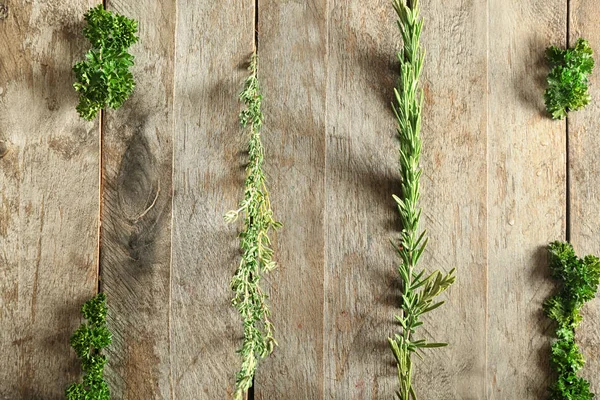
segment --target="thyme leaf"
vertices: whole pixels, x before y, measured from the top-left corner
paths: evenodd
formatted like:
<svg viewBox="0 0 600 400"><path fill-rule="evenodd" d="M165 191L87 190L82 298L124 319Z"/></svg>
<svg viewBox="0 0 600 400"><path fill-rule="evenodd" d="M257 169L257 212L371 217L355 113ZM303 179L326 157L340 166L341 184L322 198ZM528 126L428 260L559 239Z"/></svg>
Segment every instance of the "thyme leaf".
<svg viewBox="0 0 600 400"><path fill-rule="evenodd" d="M243 318L244 336L242 346L239 350L242 360L241 367L236 376L235 400L241 400L252 385L258 361L272 353L276 342L273 335L273 325L270 319L270 310L267 303L268 296L260 286L262 276L276 267L269 237L269 232L282 226L274 218L263 168L264 150L261 138L261 129L264 118L261 109L262 96L257 75L258 67L258 59L254 52L249 65L250 76L246 80L239 99L247 106L239 115L241 125L249 131L248 154L249 162L246 168L246 175L244 197L238 209L227 213L224 218L231 223L241 216L244 221L244 230L239 234L242 258L231 282L231 287L235 294L232 302Z"/></svg>

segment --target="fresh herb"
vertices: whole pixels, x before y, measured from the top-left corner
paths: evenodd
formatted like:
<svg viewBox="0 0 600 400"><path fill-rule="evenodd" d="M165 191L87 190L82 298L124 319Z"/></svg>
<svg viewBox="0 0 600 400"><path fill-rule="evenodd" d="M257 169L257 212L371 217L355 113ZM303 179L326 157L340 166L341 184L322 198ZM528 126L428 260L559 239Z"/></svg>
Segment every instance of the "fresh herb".
<svg viewBox="0 0 600 400"><path fill-rule="evenodd" d="M240 244L242 252L242 258L231 282L231 288L236 293L232 302L243 318L244 337L240 352L242 359L241 369L236 376L236 388L234 399L240 400L252 385L253 378L257 367L258 360L272 353L276 342L273 336L273 325L269 319L270 313L267 303L268 296L261 288L260 283L262 275L276 267L269 237L270 230L279 228L281 224L274 219L263 170L264 151L260 133L263 121L261 106L262 97L257 76L258 63L256 53L252 56L249 68L250 74L239 97L246 107L239 116L241 125L249 130L250 136L248 147L249 162L246 168L245 192L239 208L226 214L225 220L232 223L242 214L244 221L244 228L240 235Z"/></svg>
<svg viewBox="0 0 600 400"><path fill-rule="evenodd" d="M81 325L71 337L70 343L80 359L84 373L83 383L73 383L66 390L66 400L110 400L109 388L103 377L104 368L107 361L106 356L102 354L102 349L111 344L112 336L106 324L107 307L105 294L101 293L84 303L81 312L88 322Z"/></svg>
<svg viewBox="0 0 600 400"><path fill-rule="evenodd" d="M419 15L418 1L394 0L393 5L398 17L398 25L403 41L403 49L397 53L400 64L400 77L395 93L396 104L392 106L396 117L400 146L401 196L394 196L399 211L402 228L399 243L394 245L400 258L398 270L403 287L400 303L401 314L395 317L401 328L401 332L388 339L397 362L398 386L397 397L402 400L418 399L412 385L413 367L412 354L422 357L423 349L446 346L446 343L435 343L413 338L417 328L422 325L421 316L445 303L434 299L455 281L455 269L446 274L436 270L429 274L423 269L417 270L417 264L427 244L426 231L419 232L419 223L422 210L418 205L420 197L420 179L422 172L420 165L422 142L420 134L423 102L423 90L419 84L424 58L424 52L420 45L420 36L424 22Z"/></svg>
<svg viewBox="0 0 600 400"><path fill-rule="evenodd" d="M129 69L134 63L134 56L128 53L128 48L139 40L136 35L138 28L137 21L104 10L103 4L99 4L85 14L86 25L83 30L84 36L90 41L92 48L87 52L85 61L77 62L73 69L77 81L73 86L80 94L79 104L76 109L81 117L87 120L91 120L95 118L98 112L106 106L116 109L120 107L133 91L135 86L133 76Z"/></svg>
<svg viewBox="0 0 600 400"><path fill-rule="evenodd" d="M589 45L588 41L581 38L577 40L575 48L571 49L563 50L555 46L549 47L546 51L546 55L549 63L552 68L547 78L548 84L544 97L547 110L551 115L553 119L564 119L567 115L569 111L577 111L589 104L591 97L588 91L589 81L589 76L592 72L594 65L593 52Z"/></svg>
<svg viewBox="0 0 600 400"><path fill-rule="evenodd" d="M557 380L550 387L550 400L588 400L594 398L594 394L590 392L590 383L583 378L577 376L577 372L584 366L584 358L575 341L575 330L582 321L580 312L584 304L594 298L600 281L600 261L597 257L589 255L582 259L576 257L572 244L557 241L549 244L550 264L553 278L561 283L558 293L545 302L544 309L547 316L557 322L556 334L557 339L552 345L551 364L557 375Z"/></svg>

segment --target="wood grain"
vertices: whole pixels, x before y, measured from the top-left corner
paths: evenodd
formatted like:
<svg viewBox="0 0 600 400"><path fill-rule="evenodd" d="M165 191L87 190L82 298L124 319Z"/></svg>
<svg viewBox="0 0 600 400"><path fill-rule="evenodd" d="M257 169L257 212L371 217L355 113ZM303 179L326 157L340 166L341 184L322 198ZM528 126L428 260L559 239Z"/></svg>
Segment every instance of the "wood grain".
<svg viewBox="0 0 600 400"><path fill-rule="evenodd" d="M397 304L398 287L395 269L396 257L388 239L396 235L399 223L391 194L399 190L397 148L391 104L397 71L394 67L395 52L399 39L394 26L394 12L389 1L360 2L361 1L330 2L327 132L327 151L326 256L324 322L325 360L325 399L365 399L392 398L395 388L395 367L387 338L394 330L393 318Z"/></svg>
<svg viewBox="0 0 600 400"><path fill-rule="evenodd" d="M241 130L237 119L241 108L237 98L247 73L244 67L253 49L254 1L227 0L220 2L199 2L192 0L177 0L178 17L175 66L175 110L174 171L172 285L172 360L174 399L232 399L236 373L241 362L236 350L241 346L242 328L241 319L231 304L232 293L229 282L239 262L238 224L226 225L222 217L229 209L235 209L242 198L247 139Z"/></svg>
<svg viewBox="0 0 600 400"><path fill-rule="evenodd" d="M106 111L103 127L102 153L103 159L103 195L100 267L102 290L106 292L110 309L109 327L113 333L113 342L108 351L109 362L106 373L113 397L121 399L166 399L171 397L170 352L170 285L173 119L174 41L176 19L175 0L112 0L106 8L139 21L139 42L131 48L136 64L133 70L137 86L134 93L121 109Z"/></svg>
<svg viewBox="0 0 600 400"><path fill-rule="evenodd" d="M72 86L73 76L71 69L74 62L82 57L86 44L81 34L84 11L95 3L81 0L51 1L38 0L25 2L14 1L2 2L9 10L0 17L0 347L0 399L61 399L68 384L80 378L80 365L69 345L69 337L81 322L80 307L96 290L98 215L98 128L96 123L87 123L79 118L75 110L78 98Z"/></svg>
<svg viewBox="0 0 600 400"><path fill-rule="evenodd" d="M400 288L396 271L397 259L388 239L398 236L400 227L392 195L399 192L398 147L393 116L390 106L399 69L394 54L401 44L392 7L387 1L370 2L348 1L330 3L330 35L327 162L327 254L325 320L327 353L334 355L326 358L326 398L339 399L392 398L396 387L394 359L386 339L397 330L392 321L399 301ZM476 40L486 34L485 1L465 2L452 1L438 4L433 2L421 3L425 24L423 41L428 53L423 81L426 95L423 132L422 227L428 230L431 241L421 266L431 269L458 269L458 282L448 293L448 303L428 318L421 334L427 338L451 342L451 347L427 352L425 362L418 363L415 374L416 389L421 397L441 399L484 398L486 267L485 167L486 163L486 43Z"/></svg>
<svg viewBox="0 0 600 400"><path fill-rule="evenodd" d="M565 124L551 120L546 113L543 101L547 69L544 57L546 47L551 44L564 45L566 34L566 5L564 1L533 1L516 4L498 0L490 0L489 58L488 186L489 315L488 334L488 399L537 399L544 398L550 377L548 358L552 322L543 315L542 304L551 293L553 286L548 269L546 247L550 241L565 238L566 195Z"/></svg>
<svg viewBox="0 0 600 400"><path fill-rule="evenodd" d="M570 45L574 46L578 37L587 39L595 53L596 66L591 78L590 92L593 100L584 110L570 114L568 120L568 140L570 185L569 190L570 240L580 258L590 253L600 257L600 242L598 238L600 227L598 216L600 212L600 151L597 138L600 125L598 118L600 114L600 103L599 72L600 60L598 56L600 49L600 30L597 23L600 13L597 2L589 0L571 0L570 5ZM590 382L593 393L600 394L600 299L595 299L583 308L583 320L576 337L587 361L582 373Z"/></svg>
<svg viewBox="0 0 600 400"><path fill-rule="evenodd" d="M449 1L423 3L423 16L427 24L423 36L427 57L424 75L426 101L423 120L423 177L422 181L423 227L427 229L430 241L422 262L427 268L448 271L453 267L457 269L457 281L445 295L447 302L443 307L426 316L424 327L426 337L450 343L449 347L428 352L425 361L417 364L416 388L425 399L465 399L472 400L485 398L487 279L487 246L490 236L488 231L486 168L488 159L486 133L489 110L486 80L488 70L487 45L484 40L488 27L486 16L487 1L479 0L468 2L453 0Z"/></svg>
<svg viewBox="0 0 600 400"><path fill-rule="evenodd" d="M266 278L279 347L259 366L254 393L255 399L390 399L396 386L394 361L385 338L393 333L399 293L394 252L388 243L400 227L391 194L399 192L398 147L390 104L399 69L393 53L401 46L390 1L345 0L273 1L233 0L218 2L186 0L110 0L107 7L140 21L140 42L133 47L137 90L120 111L107 111L102 128L103 181L99 182L99 125L78 119L71 67L89 47L81 33L84 12L99 0L5 1L9 13L0 8L0 344L0 400L63 399L65 386L81 376L79 364L67 341L81 321L79 306L96 292L98 264L110 307L109 323L114 335L107 375L115 399L229 399L233 392L243 326L231 302L230 280L239 261L238 224L226 225L222 216L242 199L247 137L238 125L239 94L247 73L244 66L253 48L256 12L265 125L266 169L274 210L285 226L272 237L279 268ZM426 98L423 132L422 224L431 240L421 264L427 268L458 269L458 281L446 295L447 304L427 317L423 337L449 342L451 347L429 351L415 372L416 388L422 399L542 399L551 378L548 360L553 324L542 314L542 303L555 288L547 268L546 244L566 237L568 214L570 238L579 254L600 253L598 239L600 153L595 142L600 94L598 72L592 76L592 104L563 122L551 121L544 111L545 49L550 44L565 46L568 22L571 45L581 35L600 50L599 10L594 0L570 0L570 19L565 1L446 0L421 2L427 57L423 80ZM600 300L587 305L578 337L588 362L583 372L600 393ZM99 210L103 228L98 238Z"/></svg>
<svg viewBox="0 0 600 400"><path fill-rule="evenodd" d="M255 398L268 400L284 397L299 399L323 399L323 296L325 185L325 147L327 52L327 9L325 0L316 0L307 2L285 2L259 1L258 14L258 52L261 62L259 76L263 85L265 121L264 137L266 152L265 170L269 179L274 212L284 226L276 235L274 243L275 256L281 267L268 276L276 338L279 344L273 355L263 362L255 379Z"/></svg>

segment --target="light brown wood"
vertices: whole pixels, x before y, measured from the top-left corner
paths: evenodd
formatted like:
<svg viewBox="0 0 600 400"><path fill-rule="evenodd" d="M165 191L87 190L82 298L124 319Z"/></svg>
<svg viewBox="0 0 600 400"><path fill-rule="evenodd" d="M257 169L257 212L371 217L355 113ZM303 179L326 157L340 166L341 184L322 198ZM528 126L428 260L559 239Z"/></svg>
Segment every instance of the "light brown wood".
<svg viewBox="0 0 600 400"><path fill-rule="evenodd" d="M546 248L549 242L565 237L566 194L565 123L553 121L546 115L543 97L547 72L544 49L551 44L564 45L566 34L566 3L560 0L523 2L518 5L500 0L490 0L489 53L488 194L488 247L489 253L488 276L489 280L488 371L488 399L540 399L547 395L546 389L551 379L548 360L552 330L550 320L543 315L542 304L552 292L553 285L548 269Z"/></svg>
<svg viewBox="0 0 600 400"><path fill-rule="evenodd" d="M63 399L66 386L81 377L80 363L69 345L69 338L81 321L80 306L96 292L98 213L98 124L81 120L75 110L79 98L72 87L73 80L72 65L83 56L86 46L81 31L84 11L95 3L81 0L51 1L38 0L26 2L7 1L8 11L0 16L0 350L0 399Z"/></svg>
<svg viewBox="0 0 600 400"><path fill-rule="evenodd" d="M237 207L243 195L244 168L247 137L240 129L238 115L241 109L238 97L247 73L244 67L251 54L254 35L254 1L227 0L220 2L200 2L192 0L177 0L178 15L175 66L175 104L173 234L172 281L172 338L171 345L174 399L232 399L236 373L241 361L236 351L241 345L242 330L241 319L231 304L230 280L239 262L238 224L227 225L222 218L226 212Z"/></svg>
<svg viewBox="0 0 600 400"><path fill-rule="evenodd" d="M115 11L139 22L139 43L132 46L131 52L136 58L133 70L137 87L129 100L117 111L106 111L102 131L103 191L101 243L101 288L106 294L110 310L109 327L113 334L113 342L108 351L109 362L106 373L113 397L120 399L166 399L171 397L170 354L170 288L173 116L174 40L176 19L175 0L110 0L107 10Z"/></svg>
<svg viewBox="0 0 600 400"><path fill-rule="evenodd" d="M600 220L598 216L600 212L600 151L598 144L600 105L599 73L600 61L597 56L600 51L600 33L597 22L600 17L598 3L591 0L572 0L570 6L570 46L574 46L579 36L587 39L595 53L596 66L591 78L590 94L593 100L584 110L570 113L568 120L569 146L570 200L569 204L570 240L580 258L590 253L600 257ZM600 301L598 297L583 308L583 321L578 330L577 339L586 360L582 375L590 381L592 390L598 396L600 392L600 361L597 356L600 352Z"/></svg>
<svg viewBox="0 0 600 400"><path fill-rule="evenodd" d="M108 352L107 378L115 399L231 399L240 362L241 319L231 304L230 280L239 262L238 223L227 225L222 216L242 199L247 137L238 125L239 95L248 72L244 68L254 44L255 14L258 10L258 47L263 94L265 165L275 213L285 226L272 236L278 268L263 281L268 289L279 348L259 365L254 392L255 399L388 399L396 388L394 360L385 337L394 333L399 291L395 254L389 243L400 227L391 194L399 192L397 142L390 104L398 70L394 54L401 44L390 0L259 1L257 11L253 0L215 2L187 0L110 0L107 7L140 21L140 42L133 47L137 89L121 110L105 113L102 148L104 170L100 256L101 286L107 292L114 342ZM431 240L421 264L427 268L458 269L458 283L444 296L449 302L426 318L423 337L451 343L448 348L427 351L425 361L417 364L414 381L421 399L543 399L551 377L548 360L553 327L541 307L555 287L548 270L546 248L549 241L566 238L567 214L572 242L579 254L600 253L598 241L600 154L596 144L600 94L598 72L592 76L592 104L563 122L550 121L543 107L546 71L544 51L549 44L565 46L568 21L572 45L580 35L600 50L599 10L594 0L571 0L569 22L566 2L534 0L517 4L499 0L421 1L427 54L423 81L426 98L423 132L422 224ZM80 365L67 341L80 322L80 305L96 292L98 276L99 158L98 122L86 123L77 116L71 67L89 48L81 33L84 12L98 1L7 1L8 15L0 9L0 399L62 399L66 385L81 377ZM583 373L599 393L600 300L587 305L578 338L588 361ZM567 146L570 174L567 196Z"/></svg>
<svg viewBox="0 0 600 400"><path fill-rule="evenodd" d="M263 86L265 122L264 137L266 152L265 170L268 176L274 212L284 226L274 237L275 256L281 267L268 277L276 338L279 344L273 355L263 362L255 380L255 398L267 400L284 397L299 399L323 399L323 298L325 186L325 148L327 53L327 2L323 0L305 2L285 2L259 1L258 14L258 52L260 59L259 77Z"/></svg>
<svg viewBox="0 0 600 400"><path fill-rule="evenodd" d="M394 119L390 106L399 68L394 54L401 44L393 10L388 1L370 2L351 1L344 4L330 3L330 34L327 163L327 262L325 316L326 360L326 398L339 399L393 398L396 387L394 358L386 339L397 330L392 321L399 301L400 289L396 267L398 260L388 240L397 237L400 227L392 195L399 193L398 148ZM450 342L450 347L428 351L424 362L417 363L415 377L416 392L424 399L484 399L486 276L486 106L486 42L477 40L486 35L485 1L468 3L452 1L443 3L421 2L424 21L423 41L427 54L423 80L426 97L423 132L422 227L428 230L430 243L421 264L427 270L458 268L458 281L445 297L450 301L426 319L424 328L417 334L425 338Z"/></svg>
<svg viewBox="0 0 600 400"><path fill-rule="evenodd" d="M425 323L427 337L449 343L449 347L428 351L425 361L417 365L416 387L423 399L485 399L487 275L487 246L491 236L488 232L486 169L488 100L487 83L488 62L485 38L488 26L486 18L487 1L477 0L470 2L453 0L441 2L428 1L421 3L426 26L423 36L424 45L427 50L427 60L424 72L425 106L423 121L423 177L422 181L423 227L427 229L430 243L422 261L424 266L448 271L452 268L457 268L457 281L444 296L447 303L427 316Z"/></svg>

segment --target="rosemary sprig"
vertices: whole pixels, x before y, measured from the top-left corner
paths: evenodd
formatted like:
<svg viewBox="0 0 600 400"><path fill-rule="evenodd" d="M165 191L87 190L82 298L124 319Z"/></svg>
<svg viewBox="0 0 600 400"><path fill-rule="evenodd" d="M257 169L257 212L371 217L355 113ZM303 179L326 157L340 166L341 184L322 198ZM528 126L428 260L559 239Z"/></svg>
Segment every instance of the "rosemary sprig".
<svg viewBox="0 0 600 400"><path fill-rule="evenodd" d="M66 390L66 400L84 400L88 399L101 400L110 400L110 393L109 388L103 377L104 368L107 361L106 356L102 354L101 350L111 344L112 336L106 324L107 307L105 293L100 293L85 303L82 307L82 314L89 322L81 324L71 337L70 344L80 358L85 375L82 383L73 383Z"/></svg>
<svg viewBox="0 0 600 400"><path fill-rule="evenodd" d="M422 357L423 349L446 346L446 343L434 343L421 339L414 339L415 329L424 323L420 319L422 315L441 306L444 302L434 300L438 295L446 290L455 280L455 268L446 275L437 270L429 274L423 269L416 271L417 264L428 242L425 231L419 232L419 222L422 211L419 205L421 168L420 161L422 142L420 134L423 103L424 99L423 90L419 84L424 60L424 51L420 45L420 37L423 25L423 21L419 14L418 0L393 0L393 5L398 17L398 25L403 41L403 49L397 53L400 64L400 77L395 93L395 102L393 108L397 121L397 129L400 145L399 153L401 180L401 196L393 196L398 206L402 228L398 244L393 244L400 258L398 269L403 286L400 304L401 313L395 317L402 330L392 338L388 338L397 363L398 383L397 397L402 400L417 399L412 383L413 369L412 354Z"/></svg>
<svg viewBox="0 0 600 400"><path fill-rule="evenodd" d="M578 371L583 367L585 360L575 340L575 330L582 321L580 311L585 303L594 298L600 281L600 261L597 257L589 255L582 259L576 257L572 244L557 241L549 244L550 260L550 266L553 278L560 282L560 290L543 304L546 315L557 323L556 332L557 340L552 344L551 365L557 374L556 380L549 388L549 400L590 400L594 398L594 394L590 392L590 383L584 378L577 376Z"/></svg>
<svg viewBox="0 0 600 400"><path fill-rule="evenodd" d="M240 352L242 359L241 369L236 376L236 388L234 399L241 400L252 384L259 359L268 356L277 344L273 335L273 326L270 320L270 311L267 304L268 295L261 289L260 283L262 275L276 267L269 237L270 230L280 228L281 224L274 219L263 170L264 150L260 133L263 121L261 106L262 97L257 76L258 64L256 53L253 53L249 67L250 75L246 80L240 99L247 106L240 114L239 118L242 126L250 131L248 147L249 162L246 168L245 192L239 208L224 215L227 222L233 222L242 214L244 221L244 230L239 234L242 258L231 282L231 287L235 294L232 302L242 316L244 329L244 338Z"/></svg>

